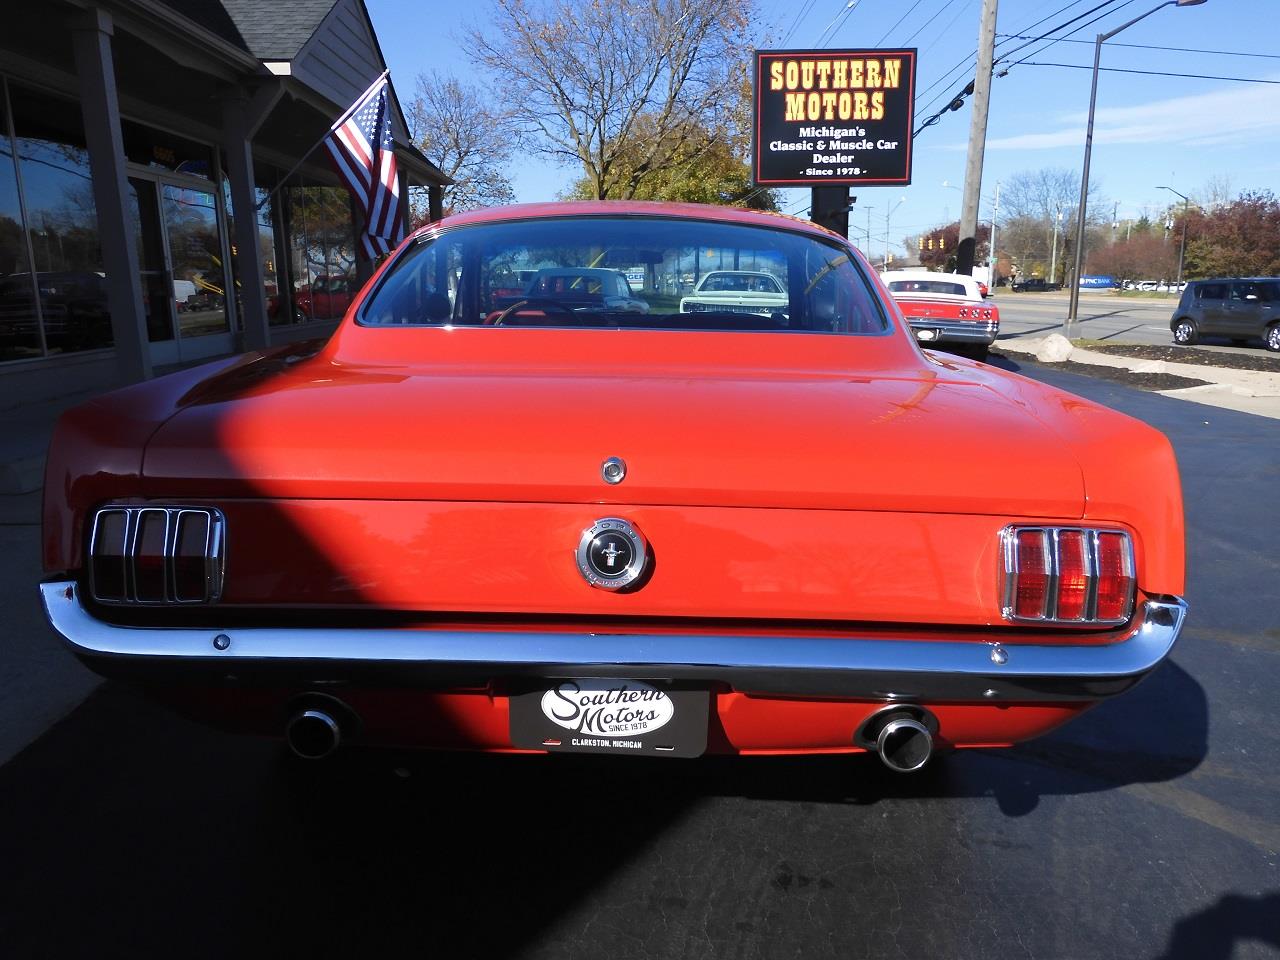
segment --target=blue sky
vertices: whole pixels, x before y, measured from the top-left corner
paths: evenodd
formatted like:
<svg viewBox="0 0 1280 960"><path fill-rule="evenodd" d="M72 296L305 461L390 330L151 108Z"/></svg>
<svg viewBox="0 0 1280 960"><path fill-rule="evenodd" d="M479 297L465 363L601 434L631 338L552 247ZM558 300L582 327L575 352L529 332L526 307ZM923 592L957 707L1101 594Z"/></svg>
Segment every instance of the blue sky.
<svg viewBox="0 0 1280 960"><path fill-rule="evenodd" d="M1092 169L1109 204L1118 204L1120 218L1162 211L1172 195L1156 188L1163 184L1192 195L1212 177L1228 177L1233 190L1280 189L1280 85L1103 72L1100 77ZM913 45L919 49L917 120L929 115L974 74L959 68L976 48L980 0L762 0L762 47L809 47L863 47ZM1072 42L1059 42L993 81L981 210L989 218L996 181L1024 171L1049 167L1080 168L1089 95L1090 70L1032 65L1039 62L1092 66L1093 38L1156 6L1157 0L1116 0L1100 20L1071 35ZM1280 49L1273 43L1280 0L1209 0L1200 6L1164 8L1116 37L1105 46L1101 66L1280 81ZM872 250L883 251L886 207L893 208L888 237L896 248L901 237L957 219L960 207L962 187L970 116L968 105L920 134L916 141L912 184L906 188L860 188L850 234L860 241L866 226L865 206L872 207ZM415 75L427 70L470 77L464 34L468 24L485 22L488 0L451 4L413 0L366 0L402 101L412 98ZM1001 0L996 33L1035 36L1100 4L1100 0ZM520 201L554 199L578 173L528 157L508 171ZM807 191L783 190L784 208L802 212L807 205ZM1234 55L1139 48L1122 44L1227 51ZM1002 37L996 57L1027 41ZM1041 42L1012 55L1010 62L1037 51ZM1044 17L1046 22L1029 34L1026 30Z"/></svg>

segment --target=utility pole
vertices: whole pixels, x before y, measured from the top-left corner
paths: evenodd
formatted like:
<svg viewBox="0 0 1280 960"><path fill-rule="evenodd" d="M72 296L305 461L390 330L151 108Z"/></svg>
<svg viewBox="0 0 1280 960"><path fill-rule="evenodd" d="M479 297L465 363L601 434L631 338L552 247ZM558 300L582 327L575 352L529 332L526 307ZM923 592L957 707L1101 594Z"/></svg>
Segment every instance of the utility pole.
<svg viewBox="0 0 1280 960"><path fill-rule="evenodd" d="M976 238L994 53L998 0L984 0L979 33L978 54L972 101L972 111L956 269L957 273L972 275L976 248Z"/></svg>
<svg viewBox="0 0 1280 960"><path fill-rule="evenodd" d="M890 257L890 216L906 199L905 195L899 199L898 203L892 206L886 206L886 228L885 245L884 268L887 271Z"/></svg>
<svg viewBox="0 0 1280 960"><path fill-rule="evenodd" d="M873 207L870 205L866 206L867 220L865 251L869 261L870 259L871 229L871 215Z"/></svg>

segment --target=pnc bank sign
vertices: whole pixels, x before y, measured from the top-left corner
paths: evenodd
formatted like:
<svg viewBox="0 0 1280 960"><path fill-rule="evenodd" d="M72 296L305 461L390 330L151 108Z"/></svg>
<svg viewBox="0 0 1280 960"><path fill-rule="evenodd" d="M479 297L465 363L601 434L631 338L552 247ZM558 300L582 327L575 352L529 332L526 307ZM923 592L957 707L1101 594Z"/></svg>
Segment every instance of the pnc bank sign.
<svg viewBox="0 0 1280 960"><path fill-rule="evenodd" d="M753 178L758 186L901 185L911 183L911 142L916 59L916 49L878 50L756 51L754 80Z"/></svg>

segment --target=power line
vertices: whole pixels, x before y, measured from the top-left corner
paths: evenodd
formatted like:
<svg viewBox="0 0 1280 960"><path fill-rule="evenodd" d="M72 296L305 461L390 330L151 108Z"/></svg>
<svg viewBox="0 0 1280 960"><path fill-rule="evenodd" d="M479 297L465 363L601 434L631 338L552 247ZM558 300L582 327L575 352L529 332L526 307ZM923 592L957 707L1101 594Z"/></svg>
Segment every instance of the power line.
<svg viewBox="0 0 1280 960"><path fill-rule="evenodd" d="M968 7L972 4L973 0L966 0L965 4L956 10L955 14L928 46L921 50L919 54L921 57L940 41L942 37L947 36L951 28L959 17L965 13ZM920 28L903 42L902 46L907 46L932 23L937 22L938 18L957 0L948 0L931 20L927 20Z"/></svg>
<svg viewBox="0 0 1280 960"><path fill-rule="evenodd" d="M957 63L926 88L920 91L915 98L917 102L931 90L943 83L954 73L970 61L976 59L977 49ZM924 108L926 108L939 98L935 95L934 99L925 104Z"/></svg>
<svg viewBox="0 0 1280 960"><path fill-rule="evenodd" d="M947 80L951 75L971 61L976 61L977 50L975 49L967 56L963 58L931 84L917 94L916 103L920 101L928 92ZM1071 0L1068 3L1042 18L1020 29L1019 32L1031 31L1042 24L1086 0ZM939 93L916 111L925 110L943 96ZM1116 0L1106 0L1101 5L1085 12L1079 16L1086 16L1107 4L1116 2ZM1050 30L1039 39L1049 35L1075 21L1071 20Z"/></svg>
<svg viewBox="0 0 1280 960"><path fill-rule="evenodd" d="M822 47L824 43L834 38L835 33L839 28L836 23L843 18L847 19L856 8L860 0L848 0L843 8L837 12L820 36L815 46ZM843 26L842 22L839 26Z"/></svg>
<svg viewBox="0 0 1280 960"><path fill-rule="evenodd" d="M1116 6L1117 0L1103 0L1103 2L1048 30L1034 39L1006 52L999 58L995 60L993 65L1001 63L1017 52L1042 40L1047 38L1069 26L1106 8L1111 8L1076 27L1063 37L1054 38L1047 43L1001 70L997 76L1006 76L1013 67L1028 61L1030 57L1037 55L1062 40L1134 2L1134 0L1123 0ZM946 112L957 109L972 88L968 85L963 92L959 93L941 109L930 116L914 131L913 138L928 127L937 124ZM925 110L941 97L936 96L925 105ZM1071 3L1058 11L1063 12L1075 4Z"/></svg>
<svg viewBox="0 0 1280 960"><path fill-rule="evenodd" d="M1255 58L1280 59L1280 54L1270 54L1250 52L1214 50L1191 48L1186 48L1108 41L1107 47L1120 47L1151 50ZM1091 40L1061 38L1060 42L1094 45L1095 41ZM1000 36L1012 39L1030 39L1017 34L1001 34Z"/></svg>
<svg viewBox="0 0 1280 960"><path fill-rule="evenodd" d="M802 5L791 26L783 38L782 45L785 48L797 28L812 8L816 0L806 0Z"/></svg>
<svg viewBox="0 0 1280 960"><path fill-rule="evenodd" d="M916 0L909 9L899 19L880 39L874 46L881 47L890 34L909 17L912 12L919 6L922 0Z"/></svg>
<svg viewBox="0 0 1280 960"><path fill-rule="evenodd" d="M1076 33L1133 3L1136 0L1124 0L1120 5L1082 24L1061 37L1054 38L1048 43L1011 64L999 73L1001 77L1006 76L1012 68L1027 61L1032 57L1040 54L1057 43L1065 41Z"/></svg>
<svg viewBox="0 0 1280 960"><path fill-rule="evenodd" d="M1216 80L1240 82L1280 85L1280 80L1226 76L1142 70L1129 68L1105 67L1099 67L1099 71L1156 76ZM1044 66L1088 70L1093 70L1092 66L1088 65L1047 62L1021 61L1030 66Z"/></svg>
<svg viewBox="0 0 1280 960"><path fill-rule="evenodd" d="M1104 8L1113 5L1118 0L1103 0L1105 1L1079 15L1052 28L1041 35L1006 52L996 62L1002 62L1010 56L1025 48L1041 41L1076 22ZM1122 7L1134 0L1124 0Z"/></svg>

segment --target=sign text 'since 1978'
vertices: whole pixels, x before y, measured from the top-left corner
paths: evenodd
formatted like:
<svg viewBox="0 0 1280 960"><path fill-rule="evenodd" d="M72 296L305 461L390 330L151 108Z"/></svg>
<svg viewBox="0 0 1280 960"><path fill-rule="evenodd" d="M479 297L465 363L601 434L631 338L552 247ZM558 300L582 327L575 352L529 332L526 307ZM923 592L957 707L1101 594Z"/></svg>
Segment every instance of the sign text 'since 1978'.
<svg viewBox="0 0 1280 960"><path fill-rule="evenodd" d="M911 148L916 50L874 50L756 51L755 72L753 178L758 185L903 185L911 183Z"/></svg>

